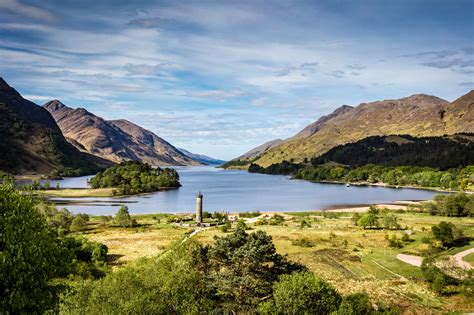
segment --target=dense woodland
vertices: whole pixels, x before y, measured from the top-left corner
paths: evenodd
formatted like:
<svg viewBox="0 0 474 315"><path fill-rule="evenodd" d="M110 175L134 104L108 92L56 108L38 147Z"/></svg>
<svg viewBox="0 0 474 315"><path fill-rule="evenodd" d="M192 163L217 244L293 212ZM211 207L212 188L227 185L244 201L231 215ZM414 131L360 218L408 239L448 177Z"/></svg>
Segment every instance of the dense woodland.
<svg viewBox="0 0 474 315"><path fill-rule="evenodd" d="M116 188L118 194L133 194L158 191L165 188L175 188L180 186L179 179L179 175L176 170L168 168L154 168L149 165L134 161L128 161L115 166L111 167L91 178L89 182L92 188Z"/></svg>
<svg viewBox="0 0 474 315"><path fill-rule="evenodd" d="M383 183L396 186L404 186L431 187L435 188L439 187L447 189L460 190L471 189L473 184L474 174L474 166L468 166L464 168L456 168L443 171L427 167L407 166L401 166L395 167L391 166L367 165L353 169L344 166L330 165L322 165L324 166L309 167L300 169L294 178L315 181L330 181L358 183Z"/></svg>
<svg viewBox="0 0 474 315"><path fill-rule="evenodd" d="M354 143L336 147L323 155L312 159L311 164L305 163L300 164L286 161L271 165L265 168L253 163L249 167L249 172L268 174L277 174L292 175L296 178L314 181L327 181L361 183L382 183L397 186L411 186L440 188L458 190L473 189L474 175L474 143L471 139L472 135L463 134L454 136L417 138L405 135L401 136L370 137Z"/></svg>
<svg viewBox="0 0 474 315"><path fill-rule="evenodd" d="M440 137L422 137L418 138L407 135L395 136L379 136L369 137L356 142L336 147L324 154L311 160L312 165L316 166L330 162L334 162L346 165L355 168L369 164L393 166L423 166L445 170L452 168L456 168L474 164L474 135L470 134L459 135Z"/></svg>

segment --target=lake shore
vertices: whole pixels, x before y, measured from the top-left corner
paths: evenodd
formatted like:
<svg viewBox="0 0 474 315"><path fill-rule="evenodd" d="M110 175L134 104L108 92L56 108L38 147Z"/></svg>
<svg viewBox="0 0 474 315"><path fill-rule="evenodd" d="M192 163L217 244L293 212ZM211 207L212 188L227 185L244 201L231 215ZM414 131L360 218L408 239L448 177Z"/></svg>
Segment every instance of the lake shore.
<svg viewBox="0 0 474 315"><path fill-rule="evenodd" d="M151 192L132 194L120 194L114 193L116 188L95 188L97 189L89 188L61 188L59 189L52 189L42 190L38 191L41 192L47 196L52 197L75 198L101 197L125 197L143 195L148 195L156 192ZM174 187L171 188L167 187L166 188L162 188L157 192L175 189L178 189Z"/></svg>
<svg viewBox="0 0 474 315"><path fill-rule="evenodd" d="M356 182L334 181L318 181L302 179L298 179L292 178L292 180L302 180L311 182L316 183L335 184L355 186L372 186L376 187L395 188L395 189L402 188L415 189L433 191L444 193L452 193L463 192L469 194L474 193L474 190L463 190L465 191L457 190L452 190L439 187L426 187L422 186L404 185L391 185L384 183L380 182L376 183L364 182Z"/></svg>

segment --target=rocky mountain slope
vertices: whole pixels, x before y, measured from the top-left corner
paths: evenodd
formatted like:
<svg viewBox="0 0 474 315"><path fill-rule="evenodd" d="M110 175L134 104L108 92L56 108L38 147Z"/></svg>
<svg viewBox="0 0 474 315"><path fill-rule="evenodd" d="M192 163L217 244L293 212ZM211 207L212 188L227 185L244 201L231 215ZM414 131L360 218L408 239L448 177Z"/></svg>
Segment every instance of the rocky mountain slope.
<svg viewBox="0 0 474 315"><path fill-rule="evenodd" d="M178 148L179 151L190 158L203 164L210 165L220 165L224 163L226 162L223 160L213 158L206 155L199 154L193 153L187 150L180 148Z"/></svg>
<svg viewBox="0 0 474 315"><path fill-rule="evenodd" d="M0 170L16 174L47 174L54 172L58 175L72 175L91 174L96 172L105 166L113 164L80 151L66 141L55 121L49 112L43 108L24 98L1 78L0 79Z"/></svg>
<svg viewBox="0 0 474 315"><path fill-rule="evenodd" d="M254 162L265 167L274 163L278 163L284 160L298 162L315 157L325 153L335 146L357 141L370 136L400 134L405 134L415 136L438 136L465 132L470 133L474 132L474 90L451 103L434 96L419 94L396 100L387 100L368 103L363 103L356 107L344 106L339 108L329 115L322 118L305 128L298 134L264 153Z"/></svg>
<svg viewBox="0 0 474 315"><path fill-rule="evenodd" d="M285 141L281 139L276 139L267 142L250 150L237 158L239 160L251 160L261 155L272 148L279 145Z"/></svg>
<svg viewBox="0 0 474 315"><path fill-rule="evenodd" d="M139 161L153 165L194 165L199 163L184 155L170 144L153 133L130 122L125 120L120 120L108 121L95 115L83 108L74 109L65 105L58 100L54 100L43 105L53 116L65 137L73 144L79 148L97 156L116 162L131 160Z"/></svg>

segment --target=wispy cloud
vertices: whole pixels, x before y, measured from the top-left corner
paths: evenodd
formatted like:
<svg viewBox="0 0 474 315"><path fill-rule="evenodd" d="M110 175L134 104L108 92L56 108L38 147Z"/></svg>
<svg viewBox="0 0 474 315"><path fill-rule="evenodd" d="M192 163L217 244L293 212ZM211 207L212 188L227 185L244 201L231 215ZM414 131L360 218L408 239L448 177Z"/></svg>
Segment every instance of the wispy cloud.
<svg viewBox="0 0 474 315"><path fill-rule="evenodd" d="M38 20L42 20L51 21L55 19L55 16L50 12L44 9L23 3L18 0L0 0L0 9L6 10L13 13L24 17L33 18Z"/></svg>
<svg viewBox="0 0 474 315"><path fill-rule="evenodd" d="M273 137L285 138L343 103L353 105L365 101L401 97L416 93L431 93L450 100L456 98L469 88L474 70L470 29L472 18L467 19L463 8L470 0L460 0L459 9L448 11L449 19L439 19L433 7L425 0L415 0L424 13L388 2L383 5L369 1L362 12L350 2L297 2L280 1L220 2L214 0L169 2L141 1L139 7L135 2L87 1L87 5L77 5L67 1L0 0L0 73L23 93L38 101L46 101L49 96L83 107L109 118L126 118L150 128L174 144L213 155L230 158Z"/></svg>

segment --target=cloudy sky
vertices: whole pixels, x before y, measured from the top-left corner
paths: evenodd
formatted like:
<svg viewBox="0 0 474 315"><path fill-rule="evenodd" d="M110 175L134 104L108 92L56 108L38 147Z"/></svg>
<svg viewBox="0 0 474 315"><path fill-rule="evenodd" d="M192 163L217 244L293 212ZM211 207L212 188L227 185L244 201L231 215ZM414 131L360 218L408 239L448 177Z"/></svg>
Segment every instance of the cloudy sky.
<svg viewBox="0 0 474 315"><path fill-rule="evenodd" d="M343 104L356 105L362 102L402 97L417 93L432 94L451 101L474 88L474 0L438 0L295 1L230 1L16 0L0 0L0 75L26 97L38 104L57 98L71 107L83 107L107 119L125 118L155 132L176 146L224 159L230 159L268 140L289 137L314 120Z"/></svg>

